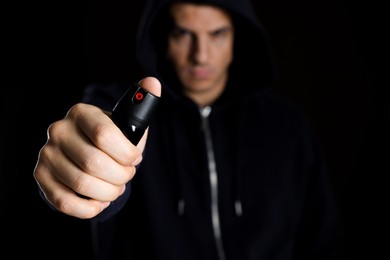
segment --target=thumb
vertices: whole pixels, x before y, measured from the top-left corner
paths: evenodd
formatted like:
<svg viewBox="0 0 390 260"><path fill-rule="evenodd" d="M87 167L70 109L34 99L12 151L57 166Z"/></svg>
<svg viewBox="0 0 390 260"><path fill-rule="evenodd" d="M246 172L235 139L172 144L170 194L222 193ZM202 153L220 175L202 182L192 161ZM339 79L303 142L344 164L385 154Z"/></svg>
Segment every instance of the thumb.
<svg viewBox="0 0 390 260"><path fill-rule="evenodd" d="M153 77L146 77L139 81L139 85L147 91L152 94L159 97L161 96L161 84L157 78ZM143 153L144 147L145 147L149 128L147 128L143 136L139 142L137 146Z"/></svg>
<svg viewBox="0 0 390 260"><path fill-rule="evenodd" d="M160 97L161 95L161 84L157 78L153 77L149 76L151 77L146 77L142 79L139 83L139 85L147 91L156 96Z"/></svg>

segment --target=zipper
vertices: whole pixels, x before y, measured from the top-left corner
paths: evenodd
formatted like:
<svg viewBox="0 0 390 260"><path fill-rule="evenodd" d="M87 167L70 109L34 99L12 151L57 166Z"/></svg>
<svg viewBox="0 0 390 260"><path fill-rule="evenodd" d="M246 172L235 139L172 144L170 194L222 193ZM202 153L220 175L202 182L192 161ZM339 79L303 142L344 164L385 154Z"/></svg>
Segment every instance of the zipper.
<svg viewBox="0 0 390 260"><path fill-rule="evenodd" d="M209 175L211 195L211 213L212 223L215 241L218 255L220 260L226 260L225 253L222 242L221 230L219 209L218 208L218 180L214 153L209 123L208 119L212 109L209 105L199 109L202 120L202 128L204 132L207 152Z"/></svg>

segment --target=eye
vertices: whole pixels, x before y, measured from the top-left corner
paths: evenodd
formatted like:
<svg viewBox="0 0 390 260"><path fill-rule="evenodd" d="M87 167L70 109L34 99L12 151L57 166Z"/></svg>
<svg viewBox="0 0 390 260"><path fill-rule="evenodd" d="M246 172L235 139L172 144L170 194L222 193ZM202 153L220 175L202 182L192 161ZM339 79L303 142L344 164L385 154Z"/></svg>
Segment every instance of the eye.
<svg viewBox="0 0 390 260"><path fill-rule="evenodd" d="M175 39L179 39L185 37L186 35L190 35L190 32L189 31L179 27L176 27L171 31L170 36Z"/></svg>
<svg viewBox="0 0 390 260"><path fill-rule="evenodd" d="M211 36L214 38L222 38L226 37L229 33L230 31L231 33L231 28L225 27L227 28L221 28L212 32L211 31Z"/></svg>

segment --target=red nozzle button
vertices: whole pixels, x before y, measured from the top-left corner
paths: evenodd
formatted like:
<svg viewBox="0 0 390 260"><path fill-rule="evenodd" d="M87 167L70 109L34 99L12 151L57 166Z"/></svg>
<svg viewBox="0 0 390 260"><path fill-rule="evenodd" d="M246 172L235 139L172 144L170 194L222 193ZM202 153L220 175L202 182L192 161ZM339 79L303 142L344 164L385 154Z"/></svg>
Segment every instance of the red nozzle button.
<svg viewBox="0 0 390 260"><path fill-rule="evenodd" d="M143 98L144 97L142 93L138 92L138 94L137 92L135 96L136 100L141 101Z"/></svg>
<svg viewBox="0 0 390 260"><path fill-rule="evenodd" d="M145 92L141 89L139 89L138 92L137 91L133 97L133 103L136 104L140 104L143 100L145 96L146 93L143 93Z"/></svg>

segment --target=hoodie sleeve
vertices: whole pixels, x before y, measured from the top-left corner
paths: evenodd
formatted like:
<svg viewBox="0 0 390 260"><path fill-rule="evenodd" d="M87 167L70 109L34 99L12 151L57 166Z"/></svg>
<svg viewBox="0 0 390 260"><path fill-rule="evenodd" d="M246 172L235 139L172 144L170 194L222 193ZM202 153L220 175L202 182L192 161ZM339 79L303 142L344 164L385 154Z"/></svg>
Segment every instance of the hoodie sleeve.
<svg viewBox="0 0 390 260"><path fill-rule="evenodd" d="M114 84L90 84L85 88L81 102L97 106L98 107L107 111L112 111L112 110L117 102L126 90L128 86L124 85Z"/></svg>
<svg viewBox="0 0 390 260"><path fill-rule="evenodd" d="M297 235L297 250L296 254L298 259L337 260L345 259L344 252L343 231L341 223L341 217L336 199L333 190L330 176L320 148L319 141L311 135L307 135L311 137L311 144L314 156L307 182L304 201L305 200Z"/></svg>

